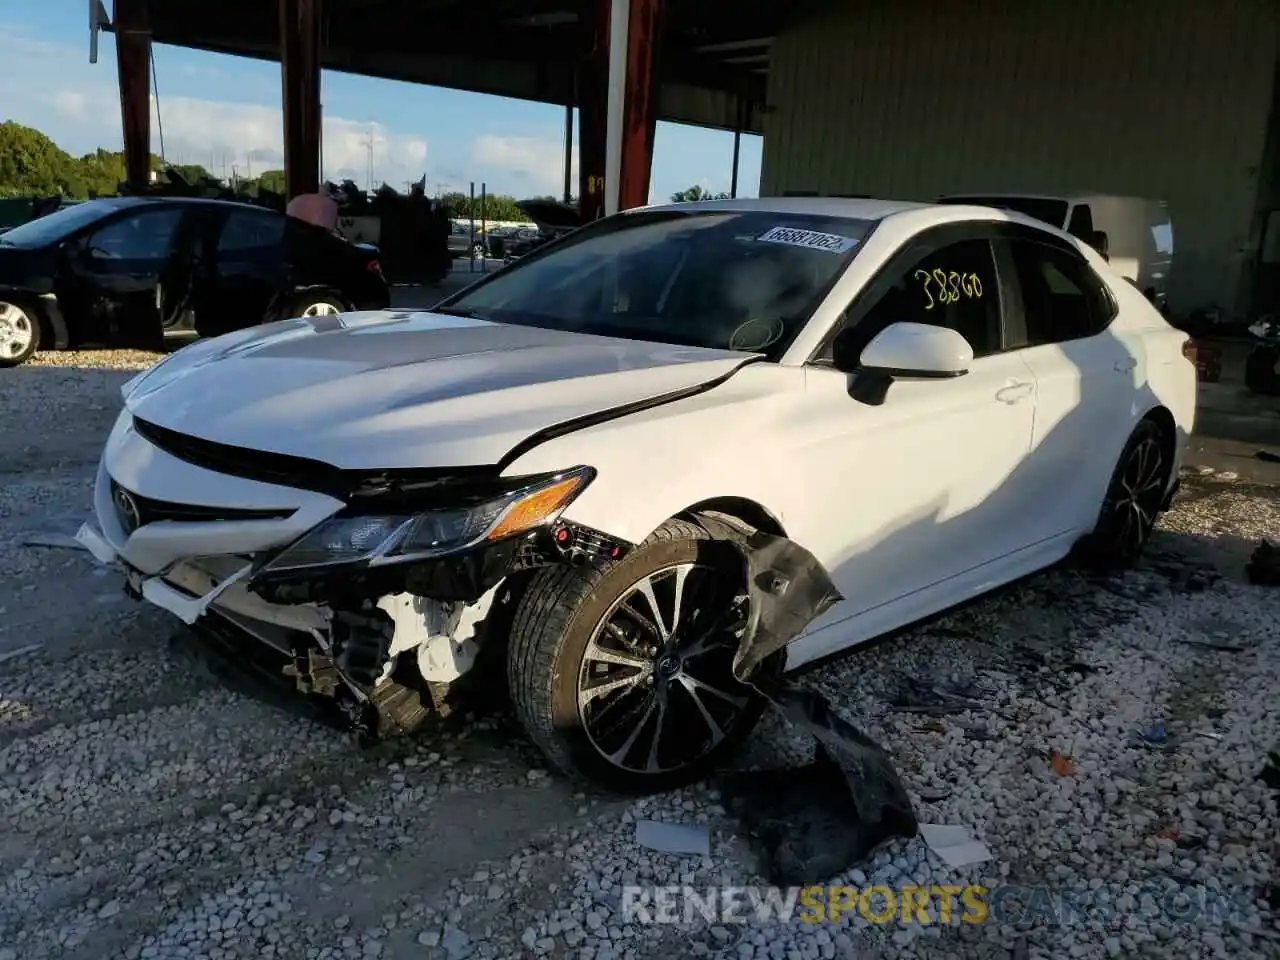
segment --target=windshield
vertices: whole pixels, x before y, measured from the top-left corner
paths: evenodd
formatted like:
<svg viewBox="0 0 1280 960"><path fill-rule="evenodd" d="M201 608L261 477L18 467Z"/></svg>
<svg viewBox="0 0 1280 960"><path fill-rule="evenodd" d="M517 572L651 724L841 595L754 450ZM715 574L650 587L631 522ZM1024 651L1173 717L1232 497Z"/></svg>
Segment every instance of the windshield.
<svg viewBox="0 0 1280 960"><path fill-rule="evenodd" d="M90 202L85 202L64 207L54 212L16 227L0 235L0 245L32 248L45 246L63 239L72 233L101 219L111 211L112 207Z"/></svg>
<svg viewBox="0 0 1280 960"><path fill-rule="evenodd" d="M451 299L443 309L498 322L675 344L760 353L778 359L869 234L873 221L818 215L753 211L705 211L683 212L658 210L616 217L588 226Z"/></svg>

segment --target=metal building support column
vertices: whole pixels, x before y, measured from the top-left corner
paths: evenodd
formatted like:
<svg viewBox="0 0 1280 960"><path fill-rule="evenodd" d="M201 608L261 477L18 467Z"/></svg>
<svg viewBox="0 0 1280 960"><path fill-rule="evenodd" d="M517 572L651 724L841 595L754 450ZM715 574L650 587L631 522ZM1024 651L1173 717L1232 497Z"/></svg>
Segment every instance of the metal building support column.
<svg viewBox="0 0 1280 960"><path fill-rule="evenodd" d="M320 172L320 101L321 79L320 56L320 0L278 0L280 52L282 79L284 130L284 163L287 197L318 191Z"/></svg>
<svg viewBox="0 0 1280 960"><path fill-rule="evenodd" d="M136 193L146 190L150 181L150 34L146 0L115 0L113 25L116 47L122 123L126 181L129 190Z"/></svg>
<svg viewBox="0 0 1280 960"><path fill-rule="evenodd" d="M657 80L655 71L664 0L620 0L628 6L628 24L625 36L626 56L620 139L620 154L617 209L623 210L646 205L648 200L657 115Z"/></svg>
<svg viewBox="0 0 1280 960"><path fill-rule="evenodd" d="M589 47L580 63L576 84L579 118L578 127L579 149L579 195L580 213L585 222L605 216L606 151L608 116L609 46L611 11L614 0L593 0L590 9L590 36Z"/></svg>

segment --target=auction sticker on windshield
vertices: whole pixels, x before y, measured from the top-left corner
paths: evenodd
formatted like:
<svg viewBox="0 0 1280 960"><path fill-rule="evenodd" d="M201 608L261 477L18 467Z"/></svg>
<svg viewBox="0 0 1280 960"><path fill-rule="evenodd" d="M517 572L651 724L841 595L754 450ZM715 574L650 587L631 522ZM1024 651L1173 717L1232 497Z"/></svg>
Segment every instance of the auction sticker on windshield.
<svg viewBox="0 0 1280 960"><path fill-rule="evenodd" d="M776 243L826 251L834 253L843 253L853 248L857 243L855 239L838 235L776 225L757 238L760 242Z"/></svg>

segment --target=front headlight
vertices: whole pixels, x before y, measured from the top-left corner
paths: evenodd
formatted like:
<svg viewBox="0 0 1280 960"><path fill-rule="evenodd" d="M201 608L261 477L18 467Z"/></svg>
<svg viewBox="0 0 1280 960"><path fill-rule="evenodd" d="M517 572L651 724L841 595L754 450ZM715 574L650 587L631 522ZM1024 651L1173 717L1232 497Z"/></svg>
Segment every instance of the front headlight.
<svg viewBox="0 0 1280 960"><path fill-rule="evenodd" d="M451 509L436 509L413 514L388 514L335 517L319 525L275 557L262 570L266 573L361 562L374 566L434 558L505 539L552 523L596 475L591 467L580 467L533 482L487 502Z"/></svg>

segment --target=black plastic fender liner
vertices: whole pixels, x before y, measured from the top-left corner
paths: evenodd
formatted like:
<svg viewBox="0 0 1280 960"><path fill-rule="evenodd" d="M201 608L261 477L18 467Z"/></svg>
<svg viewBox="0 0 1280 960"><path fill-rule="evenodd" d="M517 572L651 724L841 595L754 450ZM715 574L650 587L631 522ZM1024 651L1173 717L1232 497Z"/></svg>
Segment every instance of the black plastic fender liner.
<svg viewBox="0 0 1280 960"><path fill-rule="evenodd" d="M756 851L763 871L773 885L792 886L821 882L839 874L889 839L915 837L919 828L912 802L886 751L833 710L821 692L784 682L775 690L758 689L789 722L815 740L815 760L799 768L731 774L721 779L722 794ZM736 678L749 684L764 661L797 639L807 626L842 598L824 567L809 551L789 539L756 531L747 533L717 518L698 516L699 523L737 548L742 557L749 600L748 620L732 665Z"/></svg>

